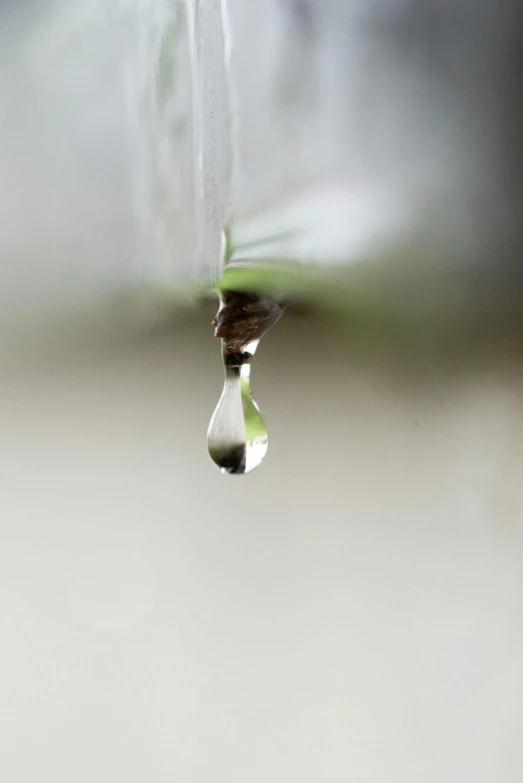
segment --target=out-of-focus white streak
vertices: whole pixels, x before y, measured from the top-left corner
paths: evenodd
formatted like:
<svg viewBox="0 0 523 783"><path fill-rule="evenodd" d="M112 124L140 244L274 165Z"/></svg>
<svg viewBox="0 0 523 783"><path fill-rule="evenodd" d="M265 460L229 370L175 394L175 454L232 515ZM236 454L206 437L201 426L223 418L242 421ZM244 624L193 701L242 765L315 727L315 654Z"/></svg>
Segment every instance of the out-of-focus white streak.
<svg viewBox="0 0 523 783"><path fill-rule="evenodd" d="M28 3L36 13L2 15L0 30L0 297L2 319L27 317L44 307L72 307L136 285L210 283L219 275L223 224L232 224L232 238L265 243L280 224L297 238L290 250L299 261L353 265L366 260L370 248L383 259L427 255L435 261L476 269L478 264L509 264L520 258L520 173L518 93L518 28L510 16L513 0L441 3L344 0L183 0L58 0L50 7ZM289 247L272 247L273 259Z"/></svg>

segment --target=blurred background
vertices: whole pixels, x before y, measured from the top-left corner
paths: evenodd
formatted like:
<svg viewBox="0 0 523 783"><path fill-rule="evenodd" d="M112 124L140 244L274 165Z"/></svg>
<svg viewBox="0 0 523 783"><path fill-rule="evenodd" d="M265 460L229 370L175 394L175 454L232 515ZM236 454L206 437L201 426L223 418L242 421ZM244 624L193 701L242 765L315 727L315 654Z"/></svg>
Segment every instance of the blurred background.
<svg viewBox="0 0 523 783"><path fill-rule="evenodd" d="M523 773L523 694L522 387L520 325L520 25L512 2L268 2L46 2L0 4L0 310L2 319L0 432L0 773L9 781L230 780L464 781L518 783ZM292 306L261 344L253 366L253 388L269 429L269 452L263 465L247 478L222 476L207 456L204 433L224 382L218 341L212 336L217 237L228 226L234 262L249 264L243 284L289 296Z"/></svg>

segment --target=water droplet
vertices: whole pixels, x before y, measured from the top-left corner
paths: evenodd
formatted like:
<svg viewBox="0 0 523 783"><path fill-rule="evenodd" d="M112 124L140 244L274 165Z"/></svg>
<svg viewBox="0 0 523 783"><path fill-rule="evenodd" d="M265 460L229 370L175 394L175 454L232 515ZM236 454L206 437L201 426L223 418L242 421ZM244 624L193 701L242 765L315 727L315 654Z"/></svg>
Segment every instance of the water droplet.
<svg viewBox="0 0 523 783"><path fill-rule="evenodd" d="M231 358L224 347L225 382L222 394L210 422L208 433L208 447L211 458L224 473L237 474L245 474L257 467L262 461L266 453L268 442L267 430L256 403L253 399L250 386L250 358L239 365L231 363ZM257 346L257 342L248 346L252 357Z"/></svg>
<svg viewBox="0 0 523 783"><path fill-rule="evenodd" d="M221 297L219 310L214 322L215 334L222 338L222 354L225 371L225 379L222 393L209 425L207 441L210 456L222 472L232 474L246 474L260 465L267 451L268 443L267 430L257 405L252 396L250 381L251 361L261 338L283 313L283 306L269 297L234 292Z"/></svg>

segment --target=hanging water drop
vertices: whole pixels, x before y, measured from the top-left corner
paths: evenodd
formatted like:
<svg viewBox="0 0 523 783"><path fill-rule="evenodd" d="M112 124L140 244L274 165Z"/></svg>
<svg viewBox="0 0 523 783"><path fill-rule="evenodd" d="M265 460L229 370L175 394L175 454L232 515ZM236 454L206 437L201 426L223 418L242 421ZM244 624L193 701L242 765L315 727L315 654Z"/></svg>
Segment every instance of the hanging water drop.
<svg viewBox="0 0 523 783"><path fill-rule="evenodd" d="M268 440L266 427L256 404L252 397L250 386L250 358L254 353L257 343L251 343L243 353L242 364L237 363L239 357L227 353L226 345L222 346L225 375L224 388L210 423L208 433L208 447L211 458L223 472L234 474L248 473L260 464L267 450Z"/></svg>
<svg viewBox="0 0 523 783"><path fill-rule="evenodd" d="M221 338L225 378L222 394L210 422L207 438L209 455L223 473L242 474L248 473L260 465L267 451L268 441L267 430L257 405L252 396L250 384L251 361L261 338L282 315L284 306L271 297L243 292L229 292L220 294L220 306L213 324L216 336Z"/></svg>

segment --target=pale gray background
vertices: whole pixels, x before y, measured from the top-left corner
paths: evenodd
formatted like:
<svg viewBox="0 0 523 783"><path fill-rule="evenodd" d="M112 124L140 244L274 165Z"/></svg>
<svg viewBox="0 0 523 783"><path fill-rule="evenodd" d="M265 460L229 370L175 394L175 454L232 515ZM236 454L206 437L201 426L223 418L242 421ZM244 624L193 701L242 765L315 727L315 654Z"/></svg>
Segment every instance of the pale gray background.
<svg viewBox="0 0 523 783"><path fill-rule="evenodd" d="M289 316L262 343L254 370L254 389L269 426L270 446L264 466L246 478L221 476L205 454L205 430L222 383L218 345L208 330L209 312L123 343L94 331L94 345L73 346L77 357L56 348L54 359L39 350L26 369L4 371L1 412L0 589L1 643L0 769L4 778L17 783L126 780L312 781L355 779L364 783L461 781L519 783L522 771L523 659L521 379L511 370L450 375L427 362L400 373L381 357L363 360L345 344L329 341L312 321Z"/></svg>

